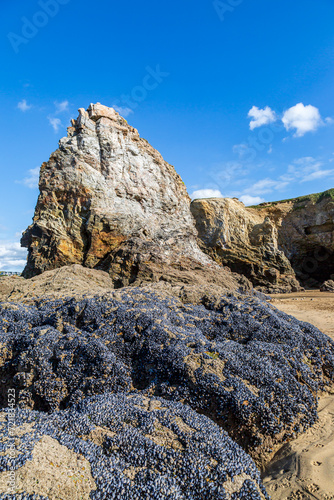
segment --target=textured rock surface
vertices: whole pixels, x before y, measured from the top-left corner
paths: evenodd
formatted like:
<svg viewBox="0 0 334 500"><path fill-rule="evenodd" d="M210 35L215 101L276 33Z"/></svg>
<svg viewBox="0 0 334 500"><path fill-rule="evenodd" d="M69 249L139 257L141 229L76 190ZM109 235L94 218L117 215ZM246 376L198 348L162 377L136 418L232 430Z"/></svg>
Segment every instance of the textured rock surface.
<svg viewBox="0 0 334 500"><path fill-rule="evenodd" d="M334 272L334 188L322 193L310 195L295 199L274 203L260 205L256 209L261 216L269 216L278 229L278 244L290 261L296 273L298 279L303 286L319 288L324 281L329 280Z"/></svg>
<svg viewBox="0 0 334 500"><path fill-rule="evenodd" d="M1 442L0 473L0 499L51 500L75 500L79 498L85 500L140 500L144 499L161 500L203 499L260 500L267 498L254 462L228 435L209 419L196 413L186 406L157 398L149 398L134 394L105 395L85 400L71 409L49 415L41 412L19 410L15 412L15 427L8 432L8 413L0 413ZM17 495L1 495L6 489L7 466L12 444L16 441L16 456L12 461L16 476Z"/></svg>
<svg viewBox="0 0 334 500"><path fill-rule="evenodd" d="M29 248L28 263L24 272L24 277L30 277L48 270L71 264L80 264L87 267L108 271L116 287L143 281L157 281L161 278L179 281L188 280L182 274L186 270L216 269L216 265L199 249L196 240L196 231L189 207L190 200L183 182L175 171L148 142L115 111L99 104L89 106L87 111L80 109L78 118L68 130L68 136L60 140L59 148L41 168L39 188L40 192L33 222L23 236L21 244Z"/></svg>
<svg viewBox="0 0 334 500"><path fill-rule="evenodd" d="M92 296L106 293L114 288L113 282L110 277L106 272L89 269L77 264L70 266L65 266L54 270L48 271L29 280L17 276L9 277L0 277L0 301L18 301L26 303L32 303L37 299L42 297L51 299L69 297L75 297Z"/></svg>
<svg viewBox="0 0 334 500"><path fill-rule="evenodd" d="M299 284L295 278L295 274L288 259L278 247L278 222L274 223L264 214L250 208L246 208L243 203L235 199L205 199L192 201L191 210L195 220L202 249L219 264L227 265L234 271L244 275L256 286L264 287L268 291L272 293L276 292L295 291L299 290Z"/></svg>
<svg viewBox="0 0 334 500"><path fill-rule="evenodd" d="M324 282L321 287L320 290L322 292L333 292L334 294L334 282L333 280L329 280L325 282Z"/></svg>
<svg viewBox="0 0 334 500"><path fill-rule="evenodd" d="M0 315L1 347L0 351L1 405L6 407L8 390L15 388L18 406L45 411L63 409L73 406L85 397L108 392L128 392L134 389L148 396L157 396L184 403L218 423L260 463L271 457L277 447L314 423L317 413L317 394L333 381L334 343L314 327L288 316L254 297L223 296L211 303L209 297L199 306L186 304L166 293L131 287L95 299L44 301L38 307L9 303L1 305Z"/></svg>
<svg viewBox="0 0 334 500"><path fill-rule="evenodd" d="M30 279L25 279L18 276L0 277L0 301L18 302L28 304L38 304L42 298L54 299L91 297L105 294L114 289L114 283L107 272L86 268L78 264L74 264L45 272ZM204 273L203 269L189 270L169 270L169 276L162 276L158 282L148 284L151 290L163 291L173 296L180 298L183 302L199 304L206 300L217 300L228 291L239 291L243 293L258 294L245 277L231 274L227 269L221 270L207 269Z"/></svg>
<svg viewBox="0 0 334 500"><path fill-rule="evenodd" d="M68 130L68 136L60 140L59 148L41 168L40 191L33 223L23 235L22 244L29 249L28 262L24 272L24 277L31 277L48 270L74 264L109 272L115 287L162 280L174 283L182 282L196 284L205 281L232 289L240 286L236 277L222 268L218 269L216 264L231 266L233 271L246 276L258 287L270 292L293 291L299 287L295 273L301 285L318 287L334 273L334 190L301 198L247 208L235 199L196 200L191 204L183 182L174 169L113 109L95 103L86 110L80 109L78 118ZM241 286L247 286L245 280Z"/></svg>

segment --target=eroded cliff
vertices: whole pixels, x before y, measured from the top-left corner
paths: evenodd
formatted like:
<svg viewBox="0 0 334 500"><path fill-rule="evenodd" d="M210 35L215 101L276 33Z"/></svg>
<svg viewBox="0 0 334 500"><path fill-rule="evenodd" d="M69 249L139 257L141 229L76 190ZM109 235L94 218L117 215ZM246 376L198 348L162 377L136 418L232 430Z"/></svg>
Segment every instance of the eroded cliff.
<svg viewBox="0 0 334 500"><path fill-rule="evenodd" d="M299 286L289 261L278 245L278 223L276 224L265 214L254 209L246 208L243 203L236 199L220 198L216 199L205 199L192 201L191 210L196 222L200 243L203 250L220 265L227 265L234 271L245 275L255 286L262 287L269 291L296 291Z"/></svg>
<svg viewBox="0 0 334 500"><path fill-rule="evenodd" d="M334 189L330 189L324 192L284 201L259 205L256 210L262 216L267 215L278 228L278 244L290 261L299 281L306 287L318 287L325 281L331 278L334 273Z"/></svg>
<svg viewBox="0 0 334 500"><path fill-rule="evenodd" d="M285 292L296 291L299 285L319 288L323 282L333 277L334 273L334 189L322 193L310 195L299 198L270 203L264 203L255 207L246 207L236 199L218 199L194 200L191 205L191 210L196 222L201 248L219 264L227 265L234 271L241 273L251 280L255 286L264 287L270 292L280 291Z"/></svg>

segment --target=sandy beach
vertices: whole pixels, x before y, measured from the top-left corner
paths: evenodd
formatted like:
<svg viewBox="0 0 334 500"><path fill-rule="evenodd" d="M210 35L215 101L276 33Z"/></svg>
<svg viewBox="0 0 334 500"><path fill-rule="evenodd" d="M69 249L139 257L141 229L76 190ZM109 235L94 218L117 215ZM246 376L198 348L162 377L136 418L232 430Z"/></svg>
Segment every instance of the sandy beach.
<svg viewBox="0 0 334 500"><path fill-rule="evenodd" d="M315 291L307 291L296 293L272 295L272 304L279 309L289 314L294 316L298 319L313 324L333 339L334 339L334 293Z"/></svg>
<svg viewBox="0 0 334 500"><path fill-rule="evenodd" d="M324 395L319 402L319 421L303 435L280 450L265 472L264 476L264 483L267 490L273 500L290 500L309 499L334 500L334 390L332 395ZM279 309L299 319L313 324L334 340L334 294L315 291L305 291L307 292L273 296L272 304Z"/></svg>

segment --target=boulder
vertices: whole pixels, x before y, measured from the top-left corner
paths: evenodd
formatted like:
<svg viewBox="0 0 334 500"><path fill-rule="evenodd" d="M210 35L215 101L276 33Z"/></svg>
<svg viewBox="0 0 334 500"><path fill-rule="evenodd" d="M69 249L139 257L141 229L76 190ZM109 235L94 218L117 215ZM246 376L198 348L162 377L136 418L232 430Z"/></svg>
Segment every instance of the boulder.
<svg viewBox="0 0 334 500"><path fill-rule="evenodd" d="M320 291L323 292L333 292L334 294L334 282L333 280L329 280L325 282L324 282L320 288Z"/></svg>
<svg viewBox="0 0 334 500"><path fill-rule="evenodd" d="M94 296L102 294L114 289L114 284L107 272L86 268L78 264L74 264L70 266L66 266L53 270L47 271L28 280L22 277L15 276L11 277L0 277L0 301L19 301L23 303L34 303L35 300L41 297L51 299L70 297L82 298L84 296Z"/></svg>

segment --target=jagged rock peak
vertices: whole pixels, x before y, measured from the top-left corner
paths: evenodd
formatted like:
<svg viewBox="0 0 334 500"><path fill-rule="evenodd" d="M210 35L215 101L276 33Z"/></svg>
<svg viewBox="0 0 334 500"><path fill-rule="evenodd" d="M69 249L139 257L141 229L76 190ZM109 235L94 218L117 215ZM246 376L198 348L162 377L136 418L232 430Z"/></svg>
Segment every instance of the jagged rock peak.
<svg viewBox="0 0 334 500"><path fill-rule="evenodd" d="M200 266L217 270L217 265L201 251L197 244L195 224L190 211L190 199L181 178L153 147L113 109L97 103L89 106L87 110L80 109L78 118L73 120L66 137L59 140L59 148L41 168L39 187L40 192L32 225L25 231L21 244L29 249L28 262L24 272L24 277L31 277L45 271L66 265L77 264L108 271L116 286L123 286L133 282L164 279L172 273L175 279L175 269L187 271Z"/></svg>

